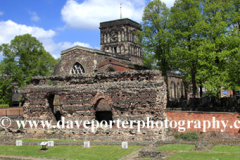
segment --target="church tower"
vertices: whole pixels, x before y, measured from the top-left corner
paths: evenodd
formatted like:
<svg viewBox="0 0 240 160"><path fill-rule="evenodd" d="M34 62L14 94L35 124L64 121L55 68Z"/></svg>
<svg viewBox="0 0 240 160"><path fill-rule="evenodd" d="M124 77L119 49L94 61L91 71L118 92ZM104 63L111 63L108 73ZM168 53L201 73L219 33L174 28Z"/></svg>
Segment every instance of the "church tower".
<svg viewBox="0 0 240 160"><path fill-rule="evenodd" d="M115 56L129 59L133 65L134 64L143 65L142 54L142 47L136 43L139 38L140 37L135 36L134 33L135 30L141 31L141 28L139 24L127 18L123 18L125 19L120 19L111 21L103 22L100 23L101 45L101 49L102 51L112 53L113 56Z"/></svg>

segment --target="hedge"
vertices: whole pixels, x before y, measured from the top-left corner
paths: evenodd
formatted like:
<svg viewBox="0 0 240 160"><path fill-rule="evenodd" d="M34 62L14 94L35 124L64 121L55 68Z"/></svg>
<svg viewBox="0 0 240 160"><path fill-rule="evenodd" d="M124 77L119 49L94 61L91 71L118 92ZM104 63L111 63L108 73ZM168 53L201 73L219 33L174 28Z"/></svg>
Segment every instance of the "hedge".
<svg viewBox="0 0 240 160"><path fill-rule="evenodd" d="M0 104L0 108L8 108L10 106L7 104Z"/></svg>

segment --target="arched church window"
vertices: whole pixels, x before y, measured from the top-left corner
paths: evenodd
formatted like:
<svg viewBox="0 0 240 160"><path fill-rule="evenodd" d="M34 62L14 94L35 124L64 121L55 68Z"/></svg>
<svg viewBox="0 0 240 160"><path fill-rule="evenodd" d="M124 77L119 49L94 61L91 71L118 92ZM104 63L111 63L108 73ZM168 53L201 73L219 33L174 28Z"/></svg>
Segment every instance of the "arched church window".
<svg viewBox="0 0 240 160"><path fill-rule="evenodd" d="M177 86L177 99L181 98L180 97L180 86L178 81Z"/></svg>
<svg viewBox="0 0 240 160"><path fill-rule="evenodd" d="M121 37L123 42L124 40L124 31L122 31L122 36Z"/></svg>
<svg viewBox="0 0 240 160"><path fill-rule="evenodd" d="M117 46L117 53L120 53L120 48L121 47Z"/></svg>
<svg viewBox="0 0 240 160"><path fill-rule="evenodd" d="M121 45L121 54L124 54L124 47L125 46Z"/></svg>
<svg viewBox="0 0 240 160"><path fill-rule="evenodd" d="M107 36L108 35L104 34L104 43L106 43Z"/></svg>
<svg viewBox="0 0 240 160"><path fill-rule="evenodd" d="M85 71L83 67L80 63L76 62L73 66L71 70L70 74L80 74L85 73Z"/></svg>
<svg viewBox="0 0 240 160"><path fill-rule="evenodd" d="M185 90L183 80L181 83L181 92L182 98L185 98Z"/></svg>
<svg viewBox="0 0 240 160"><path fill-rule="evenodd" d="M175 82L174 83L174 99L178 98L177 97L177 86Z"/></svg>
<svg viewBox="0 0 240 160"><path fill-rule="evenodd" d="M170 87L170 99L172 102L175 98L174 86L174 82L172 80Z"/></svg>
<svg viewBox="0 0 240 160"><path fill-rule="evenodd" d="M121 31L118 31L118 40L120 43L121 39Z"/></svg>
<svg viewBox="0 0 240 160"><path fill-rule="evenodd" d="M114 68L110 67L106 69L106 72L115 72L116 70Z"/></svg>

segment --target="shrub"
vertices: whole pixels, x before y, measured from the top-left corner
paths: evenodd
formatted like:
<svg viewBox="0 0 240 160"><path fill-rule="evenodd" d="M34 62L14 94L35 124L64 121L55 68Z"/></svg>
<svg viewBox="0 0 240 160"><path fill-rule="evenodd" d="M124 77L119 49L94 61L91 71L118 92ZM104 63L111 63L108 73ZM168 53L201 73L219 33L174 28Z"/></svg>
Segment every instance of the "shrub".
<svg viewBox="0 0 240 160"><path fill-rule="evenodd" d="M10 106L7 104L0 104L0 108L8 108Z"/></svg>
<svg viewBox="0 0 240 160"><path fill-rule="evenodd" d="M51 80L47 82L47 84L55 86L57 85L57 82Z"/></svg>
<svg viewBox="0 0 240 160"><path fill-rule="evenodd" d="M198 136L197 132L193 131L195 132L189 132L177 134L173 134L173 136L177 139L181 139L189 141L199 140L199 136Z"/></svg>
<svg viewBox="0 0 240 160"><path fill-rule="evenodd" d="M20 128L20 130L23 131L23 125L21 123Z"/></svg>

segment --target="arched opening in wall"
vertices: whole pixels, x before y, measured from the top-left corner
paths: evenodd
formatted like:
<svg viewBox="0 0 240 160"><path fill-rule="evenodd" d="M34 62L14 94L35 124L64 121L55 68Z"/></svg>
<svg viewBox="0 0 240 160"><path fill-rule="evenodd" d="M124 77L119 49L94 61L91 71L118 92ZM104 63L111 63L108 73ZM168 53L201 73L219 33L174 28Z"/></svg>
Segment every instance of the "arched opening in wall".
<svg viewBox="0 0 240 160"><path fill-rule="evenodd" d="M181 98L180 97L180 90L179 81L177 84L177 99Z"/></svg>
<svg viewBox="0 0 240 160"><path fill-rule="evenodd" d="M52 112L53 114L54 112L54 107L53 103L54 99L54 95L53 94L49 94L51 95L47 96L48 103L50 108Z"/></svg>
<svg viewBox="0 0 240 160"><path fill-rule="evenodd" d="M108 67L106 70L106 72L115 72L116 70L112 67Z"/></svg>
<svg viewBox="0 0 240 160"><path fill-rule="evenodd" d="M85 71L83 67L80 63L76 62L73 66L71 70L70 69L70 74L81 74L85 73Z"/></svg>
<svg viewBox="0 0 240 160"><path fill-rule="evenodd" d="M177 87L175 82L174 84L174 97L176 100L177 96Z"/></svg>
<svg viewBox="0 0 240 160"><path fill-rule="evenodd" d="M117 53L120 53L120 48L121 47L117 46Z"/></svg>
<svg viewBox="0 0 240 160"><path fill-rule="evenodd" d="M62 120L61 119L61 113L59 111L55 112L54 103L54 96L55 98L54 94L51 94L47 96L48 103L52 113L53 113L54 117L53 121L57 120L56 121Z"/></svg>
<svg viewBox="0 0 240 160"><path fill-rule="evenodd" d="M121 45L121 54L124 54L124 47L125 46Z"/></svg>
<svg viewBox="0 0 240 160"><path fill-rule="evenodd" d="M118 31L118 42L122 41L121 40L121 31Z"/></svg>
<svg viewBox="0 0 240 160"><path fill-rule="evenodd" d="M102 121L106 121L109 125L110 121L111 119L111 121L113 120L112 117L112 113L111 108L108 103L105 99L100 99L96 104L95 120L97 120L100 124Z"/></svg>
<svg viewBox="0 0 240 160"><path fill-rule="evenodd" d="M110 43L110 37L108 32L107 35L107 43Z"/></svg>
<svg viewBox="0 0 240 160"><path fill-rule="evenodd" d="M106 36L107 37L105 33L104 35L104 43L106 43L106 38L107 40Z"/></svg>
<svg viewBox="0 0 240 160"><path fill-rule="evenodd" d="M117 53L117 49L118 48L114 47L114 53Z"/></svg>
<svg viewBox="0 0 240 160"><path fill-rule="evenodd" d="M185 98L185 90L183 80L181 83L181 98Z"/></svg>
<svg viewBox="0 0 240 160"><path fill-rule="evenodd" d="M62 116L60 112L61 111L57 111L54 115L55 115L56 121L60 121L61 120L61 116ZM60 124L61 126L61 121Z"/></svg>
<svg viewBox="0 0 240 160"><path fill-rule="evenodd" d="M172 80L170 87L171 92L170 99L172 102L174 99L174 82Z"/></svg>

